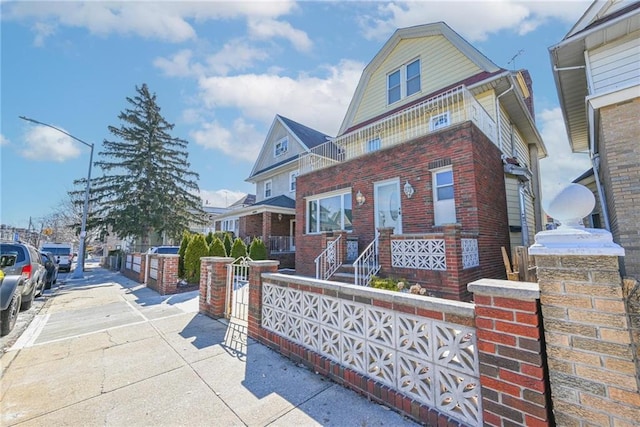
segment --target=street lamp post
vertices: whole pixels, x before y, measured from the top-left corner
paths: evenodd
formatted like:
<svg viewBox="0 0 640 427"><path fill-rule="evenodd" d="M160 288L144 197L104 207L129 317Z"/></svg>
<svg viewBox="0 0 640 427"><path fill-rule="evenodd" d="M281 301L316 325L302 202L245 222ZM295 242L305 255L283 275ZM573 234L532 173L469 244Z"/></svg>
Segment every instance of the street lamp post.
<svg viewBox="0 0 640 427"><path fill-rule="evenodd" d="M75 270L71 276L73 278L83 278L83 274L85 261L85 249L86 227L88 212L88 208L90 188L91 172L93 159L94 143L88 143L72 135L67 132L52 125L45 123L23 116L19 116L20 119L51 128L66 135L90 148L90 156L87 179L85 191L84 201L81 225L78 254L78 259Z"/></svg>

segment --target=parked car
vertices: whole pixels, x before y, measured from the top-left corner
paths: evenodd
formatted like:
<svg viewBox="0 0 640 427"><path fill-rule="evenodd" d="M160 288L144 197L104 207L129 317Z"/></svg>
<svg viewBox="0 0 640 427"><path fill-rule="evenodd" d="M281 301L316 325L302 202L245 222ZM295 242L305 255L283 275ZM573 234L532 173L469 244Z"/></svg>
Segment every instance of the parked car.
<svg viewBox="0 0 640 427"><path fill-rule="evenodd" d="M59 266L59 269L63 271L71 271L72 264L73 260L76 255L73 251L73 245L70 243L51 243L47 242L42 244L40 250L42 252L51 252L55 256Z"/></svg>
<svg viewBox="0 0 640 427"><path fill-rule="evenodd" d="M1 269L0 271L0 336L5 336L14 328L18 315L22 299L21 290L21 286L23 286L24 278L19 275L15 275L5 276Z"/></svg>
<svg viewBox="0 0 640 427"><path fill-rule="evenodd" d="M59 264L55 256L50 252L40 252L46 270L45 283L45 289L50 289L57 281L59 268Z"/></svg>
<svg viewBox="0 0 640 427"><path fill-rule="evenodd" d="M30 308L34 298L41 295L45 286L46 269L43 263L39 252L36 248L29 244L21 242L4 242L0 244L0 267L5 275L21 275L24 279L21 288L21 309L26 310Z"/></svg>
<svg viewBox="0 0 640 427"><path fill-rule="evenodd" d="M178 254L178 252L180 248L179 246L156 246L158 247L153 247L149 249L148 253L159 254Z"/></svg>

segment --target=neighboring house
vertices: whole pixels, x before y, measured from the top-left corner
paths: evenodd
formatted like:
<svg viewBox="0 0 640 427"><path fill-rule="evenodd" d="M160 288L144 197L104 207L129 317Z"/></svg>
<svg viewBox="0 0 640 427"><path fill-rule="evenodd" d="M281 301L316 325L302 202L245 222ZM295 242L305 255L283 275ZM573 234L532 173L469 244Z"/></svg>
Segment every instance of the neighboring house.
<svg viewBox="0 0 640 427"><path fill-rule="evenodd" d="M546 150L534 122L531 82L527 71L508 71L497 66L445 24L440 22L397 30L364 70L337 137L301 156L297 196L296 273L326 278L341 264L349 265L355 260L356 284L366 284L372 274L403 278L420 283L432 295L468 301L467 283L482 277L505 278L501 247L532 244L535 233L543 228L539 191L539 159L546 156Z"/></svg>
<svg viewBox="0 0 640 427"><path fill-rule="evenodd" d="M276 115L247 181L256 185L256 194L255 203L231 211L217 218L221 230L234 231L235 235L244 239L248 242L255 237L260 237L267 246L269 258L279 260L281 268L295 268L296 192L299 156L328 141L329 136L280 115Z"/></svg>
<svg viewBox="0 0 640 427"><path fill-rule="evenodd" d="M555 81L571 147L574 152L588 153L592 159L594 191L597 195L601 225L612 232L614 241L625 248L625 256L621 261L621 274L640 278L640 173L640 2L595 1L559 44L549 48Z"/></svg>
<svg viewBox="0 0 640 427"><path fill-rule="evenodd" d="M602 219L603 215L602 214L601 204L593 169L589 169L584 173L571 182L580 184L590 189L593 193L595 197L596 203L594 208L590 215L584 218L583 221L585 227L594 228L605 228Z"/></svg>
<svg viewBox="0 0 640 427"><path fill-rule="evenodd" d="M229 208L223 207L219 207L204 205L202 208L206 215L204 223L191 223L189 226L189 231L196 233L207 234L210 232L215 232L215 222L216 218L225 213L229 210Z"/></svg>

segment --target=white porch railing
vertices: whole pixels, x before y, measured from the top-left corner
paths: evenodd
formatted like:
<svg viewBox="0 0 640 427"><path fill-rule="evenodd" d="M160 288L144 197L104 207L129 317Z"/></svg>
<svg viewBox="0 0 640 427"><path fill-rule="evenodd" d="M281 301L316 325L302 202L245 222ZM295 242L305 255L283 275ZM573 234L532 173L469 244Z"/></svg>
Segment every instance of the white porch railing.
<svg viewBox="0 0 640 427"><path fill-rule="evenodd" d="M278 253L295 252L295 236L269 236L269 251L272 253Z"/></svg>
<svg viewBox="0 0 640 427"><path fill-rule="evenodd" d="M327 280L333 275L341 265L340 260L342 260L342 252L340 242L342 235L339 235L336 239L328 243L326 249L315 259L316 273L316 279Z"/></svg>
<svg viewBox="0 0 640 427"><path fill-rule="evenodd" d="M383 149L416 139L430 133L458 123L469 121L474 122L490 140L496 143L496 126L494 121L482 106L465 86L459 86L448 91L349 133L340 136L313 149L300 157L299 162L300 175L354 159L379 149Z"/></svg>
<svg viewBox="0 0 640 427"><path fill-rule="evenodd" d="M381 269L378 257L378 246L379 234L377 231L374 239L354 262L353 264L355 273L355 285L362 286L369 286L372 278Z"/></svg>

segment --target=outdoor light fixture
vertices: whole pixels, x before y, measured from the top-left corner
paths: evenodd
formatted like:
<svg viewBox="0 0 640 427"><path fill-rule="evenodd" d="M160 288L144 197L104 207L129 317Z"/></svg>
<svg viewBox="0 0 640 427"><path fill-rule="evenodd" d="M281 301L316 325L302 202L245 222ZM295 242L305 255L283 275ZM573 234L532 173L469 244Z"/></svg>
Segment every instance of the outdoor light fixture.
<svg viewBox="0 0 640 427"><path fill-rule="evenodd" d="M355 198L358 205L358 206L362 206L365 203L366 199L364 195L358 190L358 191Z"/></svg>
<svg viewBox="0 0 640 427"><path fill-rule="evenodd" d="M409 180L407 180L403 188L404 192L407 198L411 199L414 194L414 189L408 181Z"/></svg>
<svg viewBox="0 0 640 427"><path fill-rule="evenodd" d="M278 215L278 220L281 221L283 217L283 216L280 212Z"/></svg>

